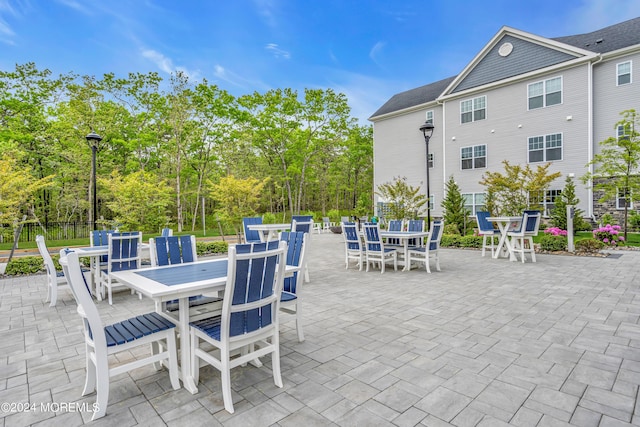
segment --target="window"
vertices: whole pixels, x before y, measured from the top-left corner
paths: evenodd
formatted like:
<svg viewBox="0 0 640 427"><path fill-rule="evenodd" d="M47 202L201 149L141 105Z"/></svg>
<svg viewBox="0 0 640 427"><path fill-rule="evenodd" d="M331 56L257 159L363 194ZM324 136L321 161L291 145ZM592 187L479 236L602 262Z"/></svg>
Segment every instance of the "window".
<svg viewBox="0 0 640 427"><path fill-rule="evenodd" d="M435 203L434 202L435 200L433 195L432 194L429 198L429 210L434 210Z"/></svg>
<svg viewBox="0 0 640 427"><path fill-rule="evenodd" d="M528 158L529 163L542 162L546 162L556 160L562 160L562 134L552 134L548 135L531 137L528 140Z"/></svg>
<svg viewBox="0 0 640 427"><path fill-rule="evenodd" d="M624 209L626 204L627 209L633 209L633 202L630 190L628 189L617 189L616 208L619 209Z"/></svg>
<svg viewBox="0 0 640 427"><path fill-rule="evenodd" d="M429 153L429 161L428 159L429 168L433 168L434 166L434 157L433 153Z"/></svg>
<svg viewBox="0 0 640 427"><path fill-rule="evenodd" d="M434 122L434 115L433 110L431 110L426 112L426 122L433 124Z"/></svg>
<svg viewBox="0 0 640 427"><path fill-rule="evenodd" d="M465 204L465 209L469 211L471 215L475 215L478 211L482 211L486 210L485 207L485 201L486 193L463 193L462 196L464 200Z"/></svg>
<svg viewBox="0 0 640 427"><path fill-rule="evenodd" d="M461 123L466 123L486 119L486 96L476 98L463 101L460 102Z"/></svg>
<svg viewBox="0 0 640 427"><path fill-rule="evenodd" d="M560 104L562 103L562 78L559 77L554 78L539 82L533 83L528 85L528 106L529 110Z"/></svg>
<svg viewBox="0 0 640 427"><path fill-rule="evenodd" d="M541 191L529 194L529 205L542 205L543 216L550 217L555 207L555 201L559 198L561 194L561 190L554 189L552 190L547 190L543 192Z"/></svg>
<svg viewBox="0 0 640 427"><path fill-rule="evenodd" d="M631 74L632 64L630 60L626 62L617 64L617 86L623 85L631 83Z"/></svg>
<svg viewBox="0 0 640 427"><path fill-rule="evenodd" d="M629 139L631 132L631 126L629 123L625 125L618 125L617 128L617 136L618 140L629 140Z"/></svg>
<svg viewBox="0 0 640 427"><path fill-rule="evenodd" d="M477 145L479 146L463 147L461 149L461 167L463 170L468 169L475 169L482 168L486 167L486 145Z"/></svg>

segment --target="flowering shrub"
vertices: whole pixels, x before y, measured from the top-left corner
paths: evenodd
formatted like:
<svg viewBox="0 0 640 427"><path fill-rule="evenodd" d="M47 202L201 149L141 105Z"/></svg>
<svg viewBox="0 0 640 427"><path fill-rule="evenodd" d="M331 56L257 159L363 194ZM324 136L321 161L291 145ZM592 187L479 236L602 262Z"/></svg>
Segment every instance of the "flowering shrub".
<svg viewBox="0 0 640 427"><path fill-rule="evenodd" d="M551 227L544 230L544 233L547 234L555 236L567 236L567 231L565 230L563 230L557 227Z"/></svg>
<svg viewBox="0 0 640 427"><path fill-rule="evenodd" d="M624 243L624 237L620 235L620 231L621 227L618 225L613 225L607 224L606 226L598 228L593 231L593 237L598 240L608 245L613 246Z"/></svg>

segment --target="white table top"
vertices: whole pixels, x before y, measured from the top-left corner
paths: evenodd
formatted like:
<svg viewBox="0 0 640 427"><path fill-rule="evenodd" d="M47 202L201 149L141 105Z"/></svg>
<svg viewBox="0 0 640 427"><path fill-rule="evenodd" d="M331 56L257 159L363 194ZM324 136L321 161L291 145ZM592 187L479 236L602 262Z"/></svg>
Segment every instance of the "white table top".
<svg viewBox="0 0 640 427"><path fill-rule="evenodd" d="M248 230L262 231L285 230L287 230L291 228L291 224L289 223L283 223L279 224L253 224L247 225Z"/></svg>
<svg viewBox="0 0 640 427"><path fill-rule="evenodd" d="M78 253L79 256L93 256L108 255L108 245L101 245L99 246L73 247L67 248L71 251ZM149 250L149 243L141 243L140 248L142 250Z"/></svg>
<svg viewBox="0 0 640 427"><path fill-rule="evenodd" d="M425 237L429 236L430 233L427 231L387 231L381 230L379 234L381 237L388 238L394 238L407 239Z"/></svg>

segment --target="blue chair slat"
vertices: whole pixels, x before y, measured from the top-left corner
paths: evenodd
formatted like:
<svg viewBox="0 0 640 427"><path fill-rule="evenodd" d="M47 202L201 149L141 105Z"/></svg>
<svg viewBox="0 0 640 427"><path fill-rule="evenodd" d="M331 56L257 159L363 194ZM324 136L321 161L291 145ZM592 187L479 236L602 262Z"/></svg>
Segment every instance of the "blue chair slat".
<svg viewBox="0 0 640 427"><path fill-rule="evenodd" d="M180 236L180 244L182 251L182 263L189 262L194 262L193 253L194 253L192 245L191 236L184 235L186 236Z"/></svg>
<svg viewBox="0 0 640 427"><path fill-rule="evenodd" d="M189 323L190 325L202 331L214 339L220 341L221 331L220 332L221 324L221 316L216 316L214 317L208 318L198 321Z"/></svg>
<svg viewBox="0 0 640 427"><path fill-rule="evenodd" d="M408 223L407 227L407 231L420 232L424 231L424 220L409 220ZM417 246L421 241L421 239L409 239L408 244L408 246Z"/></svg>
<svg viewBox="0 0 640 427"><path fill-rule="evenodd" d="M164 330L175 327L175 324L154 312L129 319L110 325L104 327L107 340L107 346L109 347L122 344L133 341L147 335Z"/></svg>
<svg viewBox="0 0 640 427"><path fill-rule="evenodd" d="M523 213L528 215L527 222L525 226L525 232L533 232L535 229L537 220L537 215L539 215L541 211L535 210L525 210Z"/></svg>
<svg viewBox="0 0 640 427"><path fill-rule="evenodd" d="M93 246L104 246L108 245L108 235L114 232L113 230L92 230L92 242ZM105 263L109 260L107 255L104 255L99 258L99 263Z"/></svg>
<svg viewBox="0 0 640 427"><path fill-rule="evenodd" d="M182 263L181 249L179 240L176 236L175 238L167 238L168 255L170 264L178 264Z"/></svg>
<svg viewBox="0 0 640 427"><path fill-rule="evenodd" d="M286 264L292 266L298 266L301 258L304 240L304 232L282 232L280 239L287 242L288 246ZM286 277L284 280L284 286L283 288L284 292L288 292L294 294L292 299L295 299L298 272L296 270L292 277Z"/></svg>
<svg viewBox="0 0 640 427"><path fill-rule="evenodd" d="M123 240L113 240L111 255L112 259L129 258L136 257L138 252L138 237L132 237L131 239ZM111 271L119 271L133 269L137 268L137 260L124 260L120 261L112 262ZM131 235L133 233L119 233L123 236Z"/></svg>
<svg viewBox="0 0 640 427"><path fill-rule="evenodd" d="M157 265L162 266L170 264L169 259L169 254L167 248L167 237L157 237L154 241L156 251Z"/></svg>

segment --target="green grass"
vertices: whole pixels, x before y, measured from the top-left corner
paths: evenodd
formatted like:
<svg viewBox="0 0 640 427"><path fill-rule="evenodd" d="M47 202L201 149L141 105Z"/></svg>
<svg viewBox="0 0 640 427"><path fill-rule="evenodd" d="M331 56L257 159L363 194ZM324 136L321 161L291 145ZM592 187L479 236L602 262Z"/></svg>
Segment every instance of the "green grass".
<svg viewBox="0 0 640 427"><path fill-rule="evenodd" d="M90 242L89 238L82 238L80 239L56 240L47 240L46 244L48 248L59 247L88 246ZM27 249L33 249L38 247L34 240L33 242L20 242L18 246L18 250ZM196 230L192 232L190 230L179 233L174 231L174 235L189 235L194 234L196 238L203 237L202 230ZM12 241L11 242L0 243L0 250L10 251L13 245ZM159 236L159 233L143 233L143 241L147 242L149 238ZM219 236L218 230L206 230L206 237L212 237Z"/></svg>

